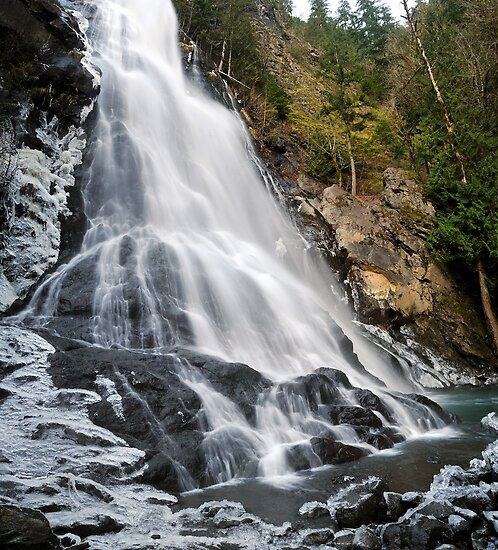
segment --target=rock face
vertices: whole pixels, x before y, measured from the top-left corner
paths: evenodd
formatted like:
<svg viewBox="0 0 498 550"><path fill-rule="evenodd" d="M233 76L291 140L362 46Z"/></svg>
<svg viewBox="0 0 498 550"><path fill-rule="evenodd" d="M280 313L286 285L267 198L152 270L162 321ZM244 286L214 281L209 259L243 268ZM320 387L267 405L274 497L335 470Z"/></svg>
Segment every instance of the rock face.
<svg viewBox="0 0 498 550"><path fill-rule="evenodd" d="M76 194L69 199L69 188L75 185L75 168L82 163L86 142L82 124L90 111L98 91L98 75L89 62L86 42L83 32L85 21L79 19L55 0L5 0L0 7L0 230L2 244L0 255L0 312L6 311L16 300L24 298L36 283L57 261L61 246L61 225L71 214L71 206L79 206Z"/></svg>
<svg viewBox="0 0 498 550"><path fill-rule="evenodd" d="M405 438L394 427L384 428L374 411L388 411L386 405L378 398L362 407L340 406L348 387L355 397L365 391L352 387L343 372L323 368L314 373L276 386L248 366L240 363L227 363L208 356L181 349L167 355L147 354L124 350L107 350L51 337L60 350L52 355L50 373L56 387L71 391L90 391L101 395L101 400L90 405L88 409L91 421L145 453L146 467L140 479L160 489L179 490L212 483L217 479L210 462L218 454L215 447L213 456L209 444L209 407L203 402L204 396L195 391L197 383L206 384L217 393L217 400L228 399L233 403L235 414L241 414L246 430L255 425L257 412L265 401L274 397L282 413L291 413L290 403L301 401L318 422L328 421L332 424L357 433L358 446L346 444L336 440L337 435L323 428L321 437L311 437L309 444L289 446L287 460L292 469L305 469L322 464L335 464L356 460L371 453L374 447L387 449ZM32 436L35 440L56 433L79 444L109 445L103 438L97 439L57 423L45 423L38 426ZM237 463L235 467L252 477L259 462L252 447L245 451L240 447L242 440L231 450L229 440L223 440L230 457ZM233 427L241 422L235 417ZM362 442L368 443L371 447L362 447ZM188 365L186 371L181 364Z"/></svg>
<svg viewBox="0 0 498 550"><path fill-rule="evenodd" d="M296 197L300 212L311 225L320 226L330 233L331 262L346 280L359 320L365 323L375 325L382 330L370 336L388 345L389 334L403 344L394 351L421 356L436 372L435 376L418 375L418 381L428 386L444 384L445 377L453 383L481 383L495 376L489 367L497 362L487 344L485 325L471 298L464 293L452 276L431 258L426 247L426 238L433 224L434 208L425 199L417 183L401 170L389 169L383 174L384 189L379 197L355 198L335 185L318 192L307 184L305 196ZM448 365L452 363L458 365L459 373ZM303 193L303 187L299 186L297 193ZM436 355L445 360L436 361Z"/></svg>
<svg viewBox="0 0 498 550"><path fill-rule="evenodd" d="M32 510L19 508L14 506L0 505L0 544L3 549L44 550L54 550L60 548L59 540L52 531L46 518L42 513Z"/></svg>

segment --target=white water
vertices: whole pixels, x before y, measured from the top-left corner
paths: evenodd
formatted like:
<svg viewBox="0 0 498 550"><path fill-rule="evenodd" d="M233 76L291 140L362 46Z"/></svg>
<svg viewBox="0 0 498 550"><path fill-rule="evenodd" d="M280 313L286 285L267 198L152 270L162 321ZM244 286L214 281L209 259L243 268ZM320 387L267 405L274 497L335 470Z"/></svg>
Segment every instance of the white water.
<svg viewBox="0 0 498 550"><path fill-rule="evenodd" d="M92 325L95 342L103 346L158 347L185 343L186 337L173 323L171 313L186 317L194 347L225 359L244 362L274 379L286 379L324 365L340 368L356 381L362 380L343 358L333 335L332 318L351 333L332 288L334 281L321 261L309 258L305 243L262 185L260 172L250 159L247 138L236 115L210 99L185 78L177 45L177 20L170 2L162 0L95 0L86 4L98 7L89 39L95 51L94 61L102 70L102 91L98 101L99 117L94 136L94 150L85 193L86 213L90 221L82 252L49 281L50 293L47 299L40 291L32 304L46 316L56 312L59 287L76 263L97 254L98 285L94 296ZM132 254L131 265L123 266L121 249L123 237ZM124 287L132 278L134 297L124 296ZM377 364L373 356L366 361L370 369ZM374 368L376 376L383 378L383 371ZM130 315L130 302L136 309Z"/></svg>
<svg viewBox="0 0 498 550"><path fill-rule="evenodd" d="M95 62L102 71L102 90L98 102L99 113L84 200L90 225L80 254L56 272L36 294L27 314L49 318L57 313L60 292L66 278L79 263L95 258L97 277L90 323L94 342L101 346L170 349L176 345L189 346L228 361L244 362L274 381L288 380L326 366L342 370L355 386L376 387L397 418L406 437L442 424L428 413L426 422L417 418L421 407L414 414L388 395L373 377L349 364L340 350L336 322L355 343L355 349L366 369L392 389L403 389L407 383L394 375L356 335L334 281L322 260L316 258L264 186L248 138L236 115L210 99L185 77L177 44L177 20L169 0L94 0L77 4L84 14L92 17L89 34ZM252 460L258 463L256 475L281 475L292 471L285 454L286 447L309 444L309 438L324 430L338 439L362 445L351 428L332 426L312 413L307 402L290 394L284 406L271 394L261 401L255 423L250 424L233 402L217 393L185 364L181 371L186 383L200 394L207 417L205 448L211 479L218 482L249 473L244 469ZM318 465L310 447L308 454L310 466Z"/></svg>

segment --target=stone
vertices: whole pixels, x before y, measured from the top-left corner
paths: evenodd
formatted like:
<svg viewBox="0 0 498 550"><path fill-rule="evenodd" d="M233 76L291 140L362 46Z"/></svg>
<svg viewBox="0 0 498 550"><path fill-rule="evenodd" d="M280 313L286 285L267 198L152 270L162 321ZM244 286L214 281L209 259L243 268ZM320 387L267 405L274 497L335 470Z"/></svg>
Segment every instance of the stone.
<svg viewBox="0 0 498 550"><path fill-rule="evenodd" d="M335 533L334 541L334 545L340 550L351 550L355 534L355 531L351 529L343 529Z"/></svg>
<svg viewBox="0 0 498 550"><path fill-rule="evenodd" d="M493 511L489 512L484 512L483 514L486 519L493 527L495 535L498 535L498 511Z"/></svg>
<svg viewBox="0 0 498 550"><path fill-rule="evenodd" d="M354 483L342 489L335 495L333 495L328 499L327 504L332 519L336 521L339 529L346 528L356 528L362 525L381 521L386 518L386 507L383 495L387 487L383 481L378 478L372 476L359 483Z"/></svg>
<svg viewBox="0 0 498 550"><path fill-rule="evenodd" d="M334 424L348 424L358 426L367 426L375 428L382 428L382 421L372 410L361 407L347 406L333 406L329 408L329 419Z"/></svg>
<svg viewBox="0 0 498 550"><path fill-rule="evenodd" d="M482 418L481 423L482 426L487 430L493 433L498 434L498 417L495 412L492 412Z"/></svg>
<svg viewBox="0 0 498 550"><path fill-rule="evenodd" d="M434 517L438 519L445 520L454 513L455 509L448 501L428 499L415 507L407 511L404 516L400 518L400 522L417 515L421 515Z"/></svg>
<svg viewBox="0 0 498 550"><path fill-rule="evenodd" d="M400 522L388 524L381 527L380 532L380 536L383 550L398 550L402 548L413 550L425 550L432 549L451 540L452 534L450 529L447 524L433 517L427 516L415 516L408 522Z"/></svg>
<svg viewBox="0 0 498 550"><path fill-rule="evenodd" d="M434 209L424 195L423 188L402 170L390 168L383 175L384 188L381 194L366 201L359 197L353 197L334 184L322 192L321 201L317 208L322 216L331 235L330 249L334 266L346 280L354 306L360 321L386 329L395 339L397 344L402 341L411 352L410 373L417 382L427 385L427 379L417 366L421 359L431 372L440 372L441 357L444 361L446 374L456 381L462 378L469 381L479 376L492 380L496 377L490 366L483 374L482 364L496 365L496 361L486 341L486 331L481 316L470 298L450 273L432 259L426 245L427 235L433 225ZM413 336L407 337L399 330L400 326L410 327ZM389 350L397 352L395 346Z"/></svg>
<svg viewBox="0 0 498 550"><path fill-rule="evenodd" d="M381 550L381 541L379 537L370 528L364 525L356 529L354 536L352 545L354 550Z"/></svg>
<svg viewBox="0 0 498 550"><path fill-rule="evenodd" d="M383 497L386 505L386 515L387 519L392 520L397 520L401 515L403 510L402 499L402 495L399 493L387 491L383 493Z"/></svg>
<svg viewBox="0 0 498 550"><path fill-rule="evenodd" d="M60 534L71 533L83 538L95 535L102 535L110 533L115 533L121 531L124 527L124 525L114 518L108 515L96 514L96 515L76 521L67 525L59 525L54 529L55 533Z"/></svg>
<svg viewBox="0 0 498 550"><path fill-rule="evenodd" d="M411 492L407 492L402 495L402 502L406 507L411 508L411 507L419 505L422 501L424 497L424 493L415 491L409 491Z"/></svg>
<svg viewBox="0 0 498 550"><path fill-rule="evenodd" d="M213 481L207 478L202 449L203 434L200 423L202 403L198 395L178 375L178 363L174 356L135 353L124 349L112 350L81 346L53 354L50 359L51 365L50 371L56 386L65 389L75 388L93 391L102 396L102 400L89 405L91 420L98 425L104 427L133 446L146 451L147 468L143 472L141 479L159 489L169 491L192 489L196 484L206 484ZM242 412L250 419L260 395L270 384L260 373L243 364L225 363L207 356L179 350L176 355L187 361L217 391L233 400ZM106 398L106 390L98 381L98 375L113 383L116 391L121 397L123 416L127 419L124 423L116 414L110 402ZM76 434L68 434L71 438L82 439ZM165 450L165 438L171 439Z"/></svg>
<svg viewBox="0 0 498 550"><path fill-rule="evenodd" d="M45 516L40 512L8 505L0 505L0 547L7 549L40 550L54 550L59 549L59 543L58 539L51 530L49 523Z"/></svg>
<svg viewBox="0 0 498 550"><path fill-rule="evenodd" d="M300 515L307 518L314 518L321 517L329 515L329 511L326 504L322 502L313 501L311 502L307 502L300 507L299 512Z"/></svg>
<svg viewBox="0 0 498 550"><path fill-rule="evenodd" d="M78 20L70 9L53 0L9 0L0 6L0 72L2 76L2 112L12 123L12 133L8 141L14 145L14 164L19 168L9 175L9 185L15 192L6 216L0 214L0 230L3 240L0 252L0 313L19 305L47 271L53 268L66 241L63 228L70 213L68 204L81 202L76 198L72 201L70 188L75 185L75 170L83 161L86 143L81 123L90 111L99 91L97 70L90 64L86 42L80 30ZM78 222L66 222L75 229ZM73 219L82 220L81 211ZM12 69L16 67L23 67L22 72ZM75 233L81 234L81 226ZM2 139L6 137L2 129Z"/></svg>
<svg viewBox="0 0 498 550"><path fill-rule="evenodd" d="M320 545L325 544L334 539L334 532L330 529L321 529L319 530L313 530L308 532L303 538L303 545Z"/></svg>
<svg viewBox="0 0 498 550"><path fill-rule="evenodd" d="M454 533L459 534L465 534L470 532L470 526L468 521L462 517L451 513L448 517L448 524Z"/></svg>
<svg viewBox="0 0 498 550"><path fill-rule="evenodd" d="M356 460L369 454L370 454L368 450L328 439L328 438L313 437L310 441L314 453L319 457L323 464L339 464Z"/></svg>

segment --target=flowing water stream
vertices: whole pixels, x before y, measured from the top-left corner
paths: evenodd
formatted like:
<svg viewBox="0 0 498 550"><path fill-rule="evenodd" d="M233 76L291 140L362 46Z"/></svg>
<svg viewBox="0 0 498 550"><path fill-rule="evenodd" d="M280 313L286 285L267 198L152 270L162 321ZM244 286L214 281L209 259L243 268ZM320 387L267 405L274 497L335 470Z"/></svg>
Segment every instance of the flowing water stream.
<svg viewBox="0 0 498 550"><path fill-rule="evenodd" d="M413 384L388 365L356 331L338 285L324 261L311 250L273 195L277 189L271 180L263 181L264 170L237 115L205 95L197 81L186 78L177 43L178 30L175 12L169 0L91 0L64 3L80 11L90 22L88 34L95 64L103 71L97 121L92 137L84 194L85 211L89 224L80 253L50 276L36 293L28 309L19 317L26 322L49 323L64 311L63 288L85 265L93 286L88 296L88 341L105 348L127 348L171 355L181 346L228 361L245 363L265 376L274 386L259 397L254 416L249 419L232 399L218 392L186 359L178 358L176 371L186 385L200 396L204 408L203 443L209 479L214 483L248 475L270 477L289 474L295 469L288 452L298 447L307 468L322 464L310 445L310 437L327 435L332 440L353 444L369 453L378 449L349 425L332 422L327 408L333 398L342 406L360 406L359 395L353 387L371 389L383 403L372 411L383 430L394 428L404 439L444 425L440 417L423 404L400 396L395 392L413 389ZM309 375L322 366L343 372L348 380L336 378L334 389L309 399L289 382ZM344 350L345 334L352 342L360 363Z"/></svg>

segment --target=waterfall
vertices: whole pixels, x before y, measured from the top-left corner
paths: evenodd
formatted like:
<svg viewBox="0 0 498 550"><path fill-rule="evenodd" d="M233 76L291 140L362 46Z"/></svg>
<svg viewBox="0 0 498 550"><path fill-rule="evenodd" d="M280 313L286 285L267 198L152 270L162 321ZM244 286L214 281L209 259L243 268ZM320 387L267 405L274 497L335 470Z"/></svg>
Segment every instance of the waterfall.
<svg viewBox="0 0 498 550"><path fill-rule="evenodd" d="M70 279L88 277L91 290L84 297L89 313L88 339L99 346L149 349L161 354L187 347L225 361L246 363L272 381L276 388L260 399L256 418L251 424L228 398L221 398L192 366L180 361L179 376L200 395L206 412L205 445L212 481L223 481L244 472L243 466L256 457L259 475L281 474L292 470L282 450L300 444L311 467L320 463L309 444L309 438L325 431L339 440L356 443L372 451L372 444L362 443L353 429L322 419L287 383L325 366L343 372L356 387L373 389L384 399L389 415L377 414L385 427L395 424L405 437L443 424L420 405L414 409L387 392L404 388L406 383L358 337L337 283L325 263L301 237L284 210L265 186L249 139L236 114L213 100L185 76L177 43L177 18L169 0L91 0L77 3L78 8L90 21L89 37L95 63L103 71L96 126L92 136L84 194L85 211L89 224L80 253L50 276L38 290L21 318L47 321L65 314L64 289ZM344 333L352 340L363 367L344 351ZM350 389L339 387L344 401L358 405Z"/></svg>

